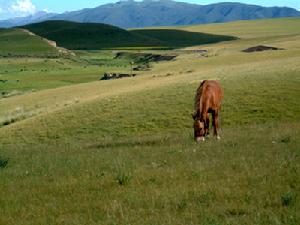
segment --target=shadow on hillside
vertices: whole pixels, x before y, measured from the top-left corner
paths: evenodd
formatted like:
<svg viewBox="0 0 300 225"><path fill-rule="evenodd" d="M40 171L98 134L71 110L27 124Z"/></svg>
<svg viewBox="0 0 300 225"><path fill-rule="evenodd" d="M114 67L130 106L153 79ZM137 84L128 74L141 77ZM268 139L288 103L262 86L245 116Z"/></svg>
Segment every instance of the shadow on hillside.
<svg viewBox="0 0 300 225"><path fill-rule="evenodd" d="M204 33L184 31L185 30L167 29L143 29L139 30L133 30L130 32L137 34L153 38L159 40L163 45L168 46L173 48L177 48L193 46L198 45L218 43L218 42L227 41L237 40L238 38L236 37L223 35L219 35Z"/></svg>

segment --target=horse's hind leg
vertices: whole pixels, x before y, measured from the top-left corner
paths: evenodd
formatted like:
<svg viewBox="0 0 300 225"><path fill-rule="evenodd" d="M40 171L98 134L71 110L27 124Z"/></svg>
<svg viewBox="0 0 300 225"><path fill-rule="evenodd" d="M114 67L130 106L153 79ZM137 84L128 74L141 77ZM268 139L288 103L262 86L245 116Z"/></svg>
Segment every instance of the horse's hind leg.
<svg viewBox="0 0 300 225"><path fill-rule="evenodd" d="M218 135L219 123L219 114L218 110L214 110L212 113L213 120L214 134L217 138L218 139L220 139L220 136Z"/></svg>

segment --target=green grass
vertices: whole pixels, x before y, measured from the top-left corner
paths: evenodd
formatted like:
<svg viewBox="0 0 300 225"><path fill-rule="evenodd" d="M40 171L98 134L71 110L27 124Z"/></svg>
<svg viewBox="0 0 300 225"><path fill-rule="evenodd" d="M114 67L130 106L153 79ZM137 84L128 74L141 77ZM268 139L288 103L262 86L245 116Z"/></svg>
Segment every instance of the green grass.
<svg viewBox="0 0 300 225"><path fill-rule="evenodd" d="M45 223L59 223L66 221L71 224L81 224L86 222L106 224L179 224L192 223L209 224L213 223L222 224L240 223L259 224L268 224L278 221L283 224L296 224L299 219L297 211L299 187L299 124L283 122L279 115L275 118L268 118L263 125L253 123L251 117L255 117L255 113L245 114L228 111L232 103L225 103L222 118L229 118L232 112L234 126L223 120L223 140L219 142L211 140L201 145L194 144L192 140L191 122L189 115L193 95L188 86L177 86L154 91L144 91L137 94L80 105L36 120L34 129L30 121L5 130L2 137L3 148L2 154L10 159L6 168L1 172L2 192L1 200L6 217L1 217L1 222L6 224L23 222L32 224ZM234 89L227 93L233 87L225 83L227 96L233 98L240 90ZM248 115L252 125L241 125ZM288 198L289 205L282 204L282 198ZM179 101L175 98L179 93L184 95ZM143 106L145 98L148 104ZM263 110L268 110L267 104ZM19 215L22 210L21 220ZM260 123L264 120L256 120Z"/></svg>
<svg viewBox="0 0 300 225"><path fill-rule="evenodd" d="M116 54L106 51L96 52L98 51L76 51L77 57L61 58L57 58L53 59L49 58L0 58L0 80L7 81L4 83L0 82L0 99L9 96L25 92L29 92L58 87L71 85L80 83L84 83L98 80L103 76L104 72L130 72L130 58L126 59L113 60Z"/></svg>
<svg viewBox="0 0 300 225"><path fill-rule="evenodd" d="M55 48L51 46L39 37L33 36L19 29L0 29L0 57L25 56L34 56L38 57L45 56L58 56L58 52Z"/></svg>
<svg viewBox="0 0 300 225"><path fill-rule="evenodd" d="M284 224L299 225L300 165L300 126L299 122L300 74L300 38L295 34L297 27L285 33L280 33L281 27L273 26L274 37L266 36L243 38L234 41L200 46L208 51L207 57L201 57L195 51L199 46L167 52L180 55L175 61L154 64L151 71L142 72L139 77L109 81L96 81L57 87L0 99L0 119L21 117L19 121L0 128L0 224L173 224L201 224L205 225L220 224L224 225L239 224ZM224 89L225 97L221 114L221 141L210 138L206 143L193 143L192 117L194 92L202 79L219 79ZM54 81L70 75L71 80L75 79L72 75L81 63L87 65L87 71L77 69L84 78L100 61L104 66L123 65L127 62L112 60L112 51L81 51L76 54L78 59L68 65L72 68L69 75L54 70L52 74ZM287 50L247 54L240 51L247 47L262 44L281 47ZM254 20L252 30L260 28ZM7 69L12 69L17 64L7 65ZM120 71L126 71L127 67L119 67ZM286 20L286 28L291 24ZM227 24L223 24L225 33ZM50 76L44 76L50 82ZM55 62L49 61L47 65Z"/></svg>
<svg viewBox="0 0 300 225"><path fill-rule="evenodd" d="M177 29L181 29L185 31L198 32L212 33L222 35L229 35L241 38L249 39L252 38L263 38L279 36L290 35L299 35L299 29L294 29L299 26L300 22L300 18L282 18L280 19L267 19L248 21L239 21L224 23L219 23L203 25L184 26L180 27L176 27ZM174 27L161 27L158 29L171 29Z"/></svg>

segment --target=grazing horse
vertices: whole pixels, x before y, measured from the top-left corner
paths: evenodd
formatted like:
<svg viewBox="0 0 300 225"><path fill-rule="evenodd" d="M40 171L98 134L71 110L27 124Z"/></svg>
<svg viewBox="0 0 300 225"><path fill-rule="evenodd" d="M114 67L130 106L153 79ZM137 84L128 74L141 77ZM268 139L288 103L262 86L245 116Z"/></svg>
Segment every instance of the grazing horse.
<svg viewBox="0 0 300 225"><path fill-rule="evenodd" d="M223 91L218 81L210 80L204 80L200 85L196 92L195 101L195 111L192 116L194 120L194 135L195 141L205 141L205 136L209 135L209 124L210 122L209 117L209 113L211 113L213 122L212 122L214 129L214 135L219 139L221 138L218 134L219 122L219 112L221 108L221 103L223 96Z"/></svg>

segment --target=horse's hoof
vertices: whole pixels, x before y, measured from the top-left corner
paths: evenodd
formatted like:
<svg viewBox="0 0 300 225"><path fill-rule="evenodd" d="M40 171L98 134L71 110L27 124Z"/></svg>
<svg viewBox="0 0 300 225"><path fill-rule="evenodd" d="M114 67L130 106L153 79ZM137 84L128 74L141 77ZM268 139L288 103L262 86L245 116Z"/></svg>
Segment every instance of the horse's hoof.
<svg viewBox="0 0 300 225"><path fill-rule="evenodd" d="M221 138L218 134L217 139L217 140L221 140Z"/></svg>

